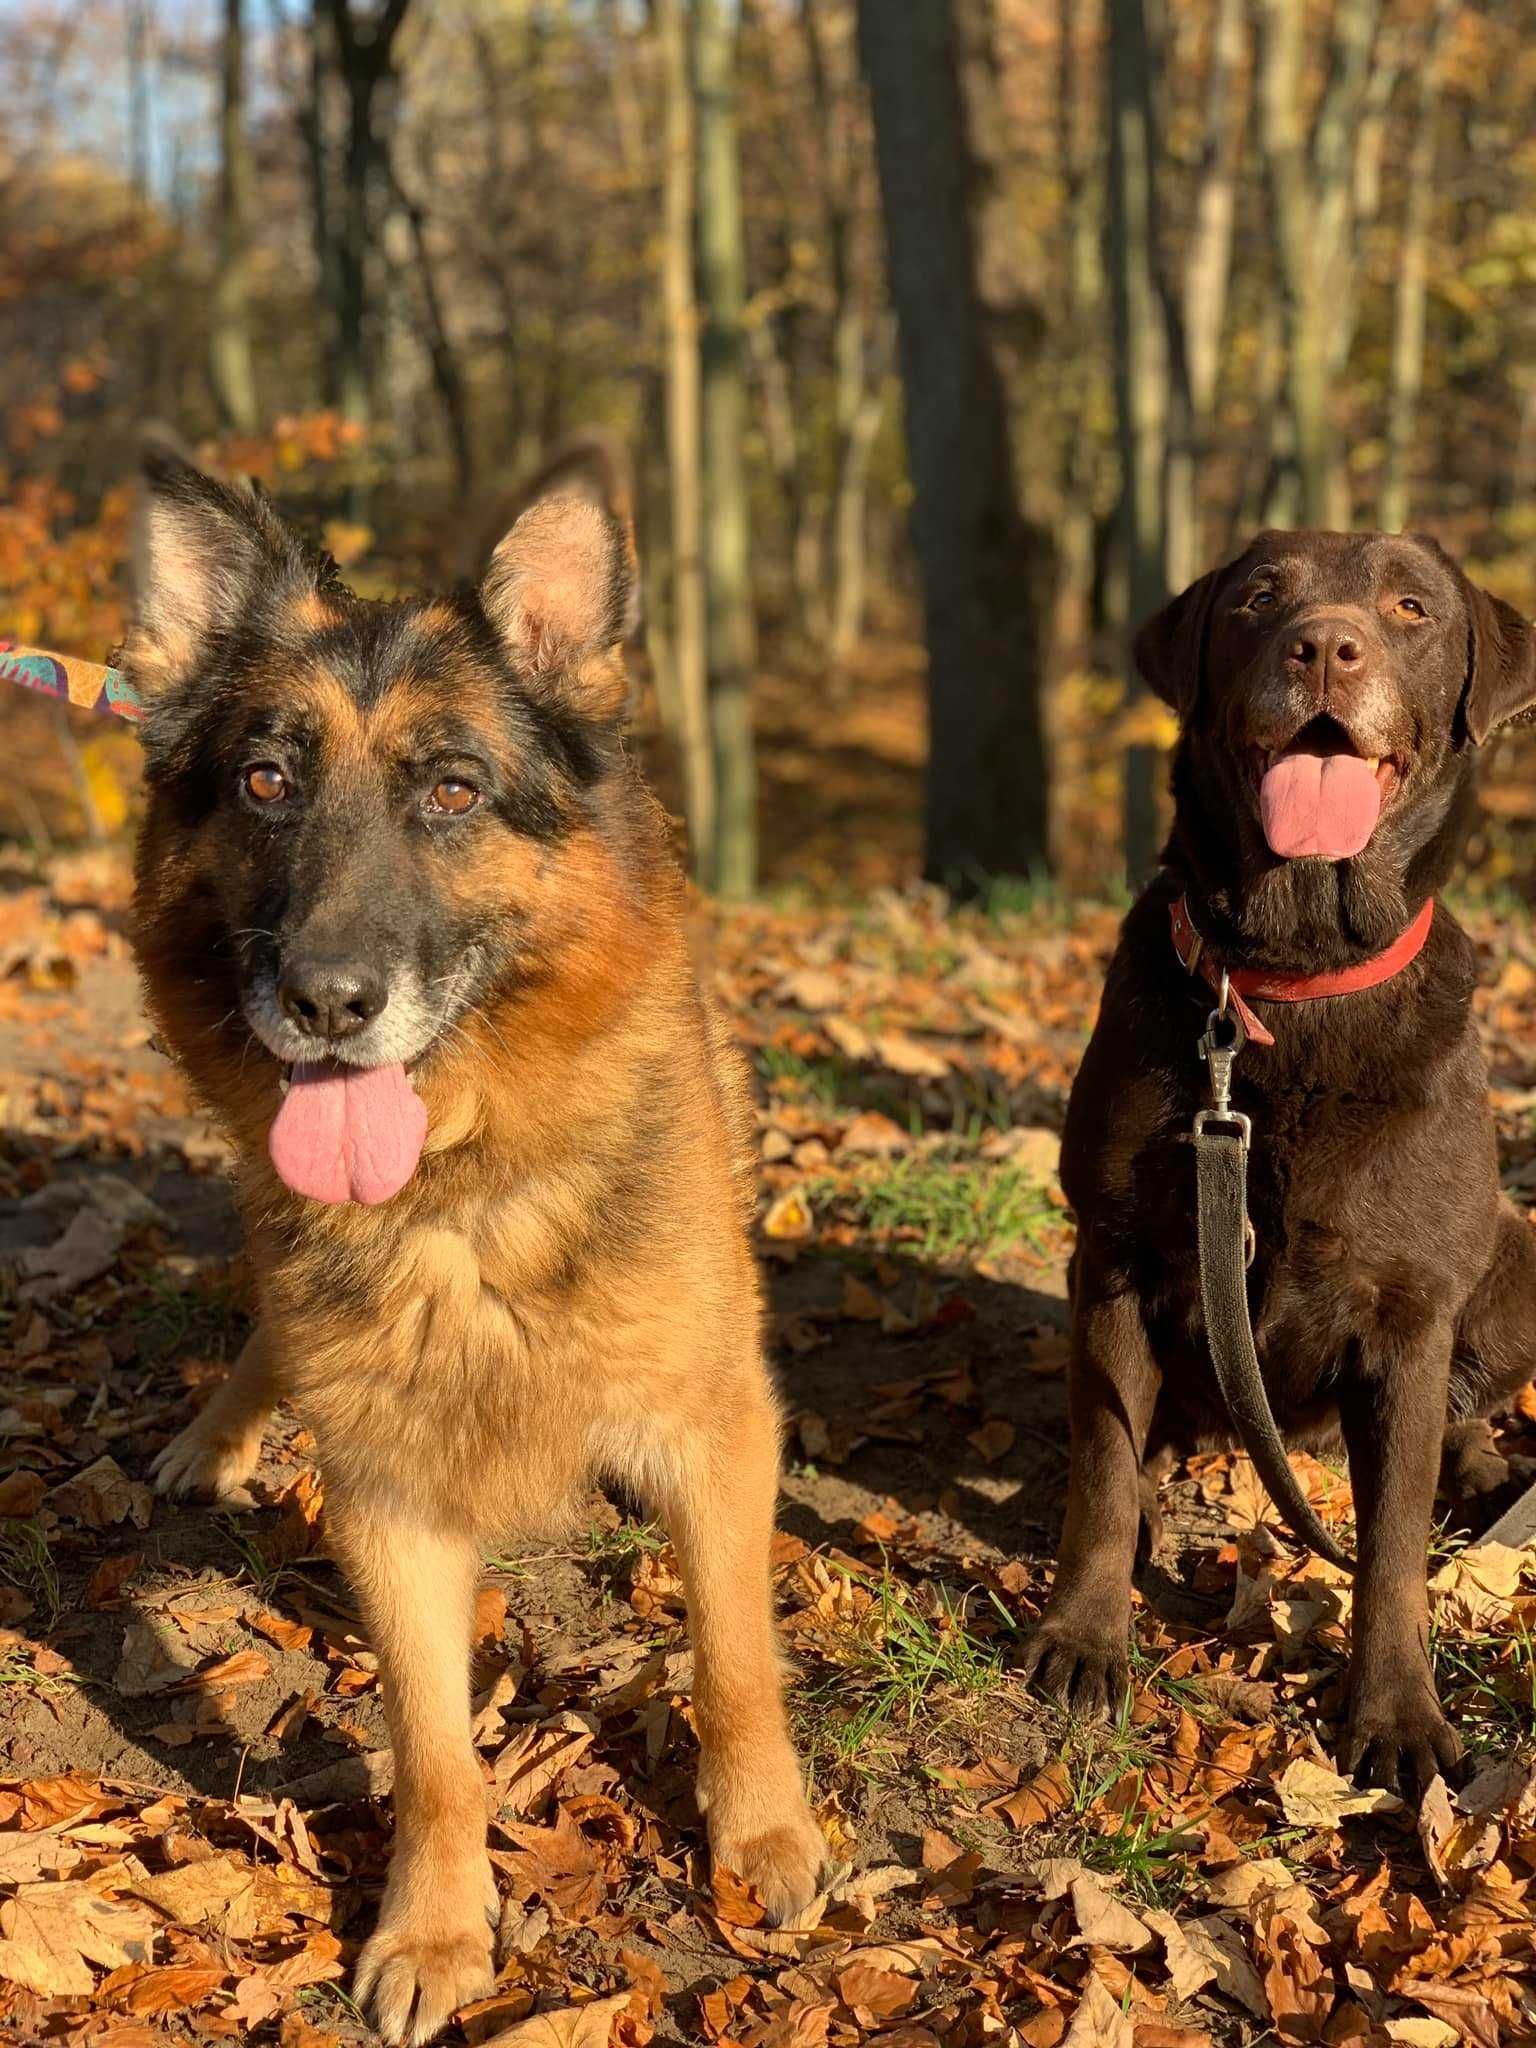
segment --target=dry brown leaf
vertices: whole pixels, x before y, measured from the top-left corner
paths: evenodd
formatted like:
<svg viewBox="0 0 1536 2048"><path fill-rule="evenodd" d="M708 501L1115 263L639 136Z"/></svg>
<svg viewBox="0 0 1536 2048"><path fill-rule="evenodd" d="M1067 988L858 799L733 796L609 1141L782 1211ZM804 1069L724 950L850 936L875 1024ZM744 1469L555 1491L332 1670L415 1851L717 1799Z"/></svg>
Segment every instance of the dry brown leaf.
<svg viewBox="0 0 1536 2048"><path fill-rule="evenodd" d="M1293 1825L1337 1831L1345 1817L1365 1813L1402 1810L1402 1800L1383 1788L1360 1788L1332 1768L1301 1756L1292 1761L1275 1781L1285 1819Z"/></svg>
<svg viewBox="0 0 1536 2048"><path fill-rule="evenodd" d="M178 1965L120 1974L122 1981L103 1983L102 2000L138 2016L180 2011L200 2006L221 1988L231 1973L225 1968L205 1966Z"/></svg>
<svg viewBox="0 0 1536 2048"><path fill-rule="evenodd" d="M22 1885L0 1908L0 1976L45 1997L90 1995L96 1986L91 1964L114 1968L148 1959L157 1923L145 1908L105 1898L84 1881L66 1880Z"/></svg>
<svg viewBox="0 0 1536 2048"><path fill-rule="evenodd" d="M1068 1946L1086 1945L1124 1954L1140 1953L1152 1945L1153 1936L1147 1924L1114 1898L1089 1874L1073 1880L1069 1891L1079 1933Z"/></svg>
<svg viewBox="0 0 1536 2048"><path fill-rule="evenodd" d="M482 2048L540 2048L607 2048L614 2024L631 2003L628 1992L530 2016L492 2035L481 2043Z"/></svg>
<svg viewBox="0 0 1536 2048"><path fill-rule="evenodd" d="M1069 1774L1064 1763L1053 1763L1042 1769L1006 1798L991 1802L984 1810L1003 1818L1017 1829L1043 1825L1069 1804L1073 1795Z"/></svg>
<svg viewBox="0 0 1536 2048"><path fill-rule="evenodd" d="M1116 2001L1097 1974L1090 1970L1084 1981L1081 1998L1064 2038L1064 2048L1134 2048L1134 2027L1130 2016Z"/></svg>
<svg viewBox="0 0 1536 2048"><path fill-rule="evenodd" d="M764 1236L779 1241L798 1241L808 1239L814 1232L814 1218L808 1202L800 1189L794 1188L781 1195L769 1206L761 1222Z"/></svg>
<svg viewBox="0 0 1536 2048"><path fill-rule="evenodd" d="M71 1478L50 1489L46 1497L47 1505L63 1519L73 1520L88 1528L100 1530L125 1521L140 1529L148 1527L153 1511L154 1495L148 1484L130 1479L111 1456L104 1454Z"/></svg>

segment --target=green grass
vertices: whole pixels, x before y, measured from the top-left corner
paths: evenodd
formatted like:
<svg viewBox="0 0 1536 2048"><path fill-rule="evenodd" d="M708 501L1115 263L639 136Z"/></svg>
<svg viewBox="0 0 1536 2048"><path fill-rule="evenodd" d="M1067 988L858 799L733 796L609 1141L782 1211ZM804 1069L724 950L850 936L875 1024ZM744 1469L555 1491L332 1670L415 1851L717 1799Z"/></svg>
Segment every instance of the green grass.
<svg viewBox="0 0 1536 2048"><path fill-rule="evenodd" d="M1003 1252L1024 1240L1038 1248L1044 1227L1054 1214L1043 1189L1017 1166L967 1162L932 1153L865 1176L837 1193L838 1205L869 1235L897 1239L914 1246L926 1260L946 1260Z"/></svg>
<svg viewBox="0 0 1536 2048"><path fill-rule="evenodd" d="M0 1524L0 1578L22 1590L32 1602L45 1634L57 1624L61 1610L61 1597L58 1573L40 1525L34 1520Z"/></svg>
<svg viewBox="0 0 1536 2048"><path fill-rule="evenodd" d="M853 1093L856 1076L848 1062L836 1056L809 1058L782 1047L764 1046L757 1053L757 1066L766 1085L781 1092L810 1096L829 1109L835 1107Z"/></svg>
<svg viewBox="0 0 1536 2048"><path fill-rule="evenodd" d="M938 1590L938 1613L929 1615L914 1603L910 1589L886 1573L876 1590L874 1605L840 1647L845 1654L834 1679L809 1691L807 1703L815 1708L810 1740L841 1763L868 1762L881 1730L899 1728L908 1735L920 1727L935 1726L998 1690L1006 1681L1003 1651L976 1632L968 1621L969 1594L956 1598L946 1587ZM1016 1624L995 1598L992 1605L1011 1633Z"/></svg>
<svg viewBox="0 0 1536 2048"><path fill-rule="evenodd" d="M1470 1753L1506 1754L1512 1743L1528 1744L1536 1740L1536 1638L1524 1623L1512 1633L1454 1636L1432 1630L1431 1655L1439 1692Z"/></svg>
<svg viewBox="0 0 1536 2048"><path fill-rule="evenodd" d="M228 1359L237 1353L249 1329L248 1319L236 1308L232 1290L227 1284L188 1288L181 1287L168 1275L157 1272L146 1278L147 1297L138 1301L131 1312L131 1322L140 1352L156 1364L184 1352L215 1359Z"/></svg>

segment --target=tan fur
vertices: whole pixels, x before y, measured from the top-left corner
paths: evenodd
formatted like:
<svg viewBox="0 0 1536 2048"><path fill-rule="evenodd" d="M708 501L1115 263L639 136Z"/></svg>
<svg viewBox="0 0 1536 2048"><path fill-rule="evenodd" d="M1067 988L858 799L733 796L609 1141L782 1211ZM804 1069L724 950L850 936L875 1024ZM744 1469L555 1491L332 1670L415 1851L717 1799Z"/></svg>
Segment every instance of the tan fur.
<svg viewBox="0 0 1536 2048"><path fill-rule="evenodd" d="M316 1438L333 1541L355 1584L380 1659L396 1763L396 1852L378 1929L362 1955L358 1982L389 2042L428 2040L457 2004L490 1988L492 1891L485 1853L484 1784L469 1740L467 1676L471 1597L485 1547L551 1525L598 1473L624 1480L666 1517L687 1583L695 1648L700 1795L715 1856L757 1884L776 1918L791 1916L813 1896L824 1851L786 1730L769 1584L769 1546L778 1476L779 1416L761 1352L759 1289L746 1225L753 1173L743 1064L694 977L661 814L631 806L626 837L592 827L545 846L506 837L495 857L458 868L453 889L517 903L543 971L534 985L487 1012L469 1011L413 1077L430 1114L427 1151L406 1189L380 1208L308 1204L282 1186L266 1158L267 1133L278 1104L278 1070L208 1011L209 994L184 971L202 869L199 841L152 808L140 853L137 941L155 1021L238 1146L240 1198L258 1278L262 1323L231 1380L167 1456L169 1482L228 1496L244 1484L259 1449L259 1419L279 1392L291 1398ZM402 705L348 721L329 686L308 684L338 745L380 747Z"/></svg>

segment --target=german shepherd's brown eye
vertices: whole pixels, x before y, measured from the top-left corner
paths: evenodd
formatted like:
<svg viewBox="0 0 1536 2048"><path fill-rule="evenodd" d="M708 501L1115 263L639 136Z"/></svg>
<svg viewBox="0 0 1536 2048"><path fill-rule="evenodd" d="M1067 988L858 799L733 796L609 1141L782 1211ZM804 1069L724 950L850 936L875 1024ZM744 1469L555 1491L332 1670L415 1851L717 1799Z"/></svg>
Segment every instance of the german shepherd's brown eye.
<svg viewBox="0 0 1536 2048"><path fill-rule="evenodd" d="M433 787L428 800L428 808L439 814L461 816L472 810L481 801L481 792L471 785L455 778L446 778Z"/></svg>
<svg viewBox="0 0 1536 2048"><path fill-rule="evenodd" d="M246 769L243 780L246 791L258 804L268 804L280 801L287 796L289 787L287 779L279 769L270 763L261 763Z"/></svg>

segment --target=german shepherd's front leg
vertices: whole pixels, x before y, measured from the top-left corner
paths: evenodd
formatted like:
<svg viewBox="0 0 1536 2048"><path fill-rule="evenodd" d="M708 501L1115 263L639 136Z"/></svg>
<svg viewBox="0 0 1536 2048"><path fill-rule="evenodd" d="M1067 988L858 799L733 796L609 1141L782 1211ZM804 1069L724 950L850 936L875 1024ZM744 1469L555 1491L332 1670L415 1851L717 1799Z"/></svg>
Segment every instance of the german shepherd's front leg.
<svg viewBox="0 0 1536 2048"><path fill-rule="evenodd" d="M253 1505L246 1483L259 1460L265 1426L282 1392L270 1345L260 1324L252 1332L228 1375L192 1422L156 1458L151 1471L158 1492L174 1495L193 1494L239 1508Z"/></svg>
<svg viewBox="0 0 1536 2048"><path fill-rule="evenodd" d="M789 1736L782 1695L783 1673L772 1607L770 1550L779 1473L778 1425L765 1387L754 1384L739 1405L724 1400L711 1427L655 1446L650 1468L664 1473L656 1502L672 1536L685 1586L694 1651L694 1703L701 1749L697 1802L707 1821L712 1857L755 1886L775 1924L789 1922L814 1899L828 1850L805 1801L800 1767Z"/></svg>
<svg viewBox="0 0 1536 2048"><path fill-rule="evenodd" d="M435 2037L457 2007L491 1990L496 1894L486 1851L487 1806L469 1729L469 1654L479 1553L469 1537L405 1511L337 1502L332 1517L332 1541L359 1594L379 1664L394 1759L395 1845L377 1928L359 1958L354 1989L386 2043L421 2044Z"/></svg>

